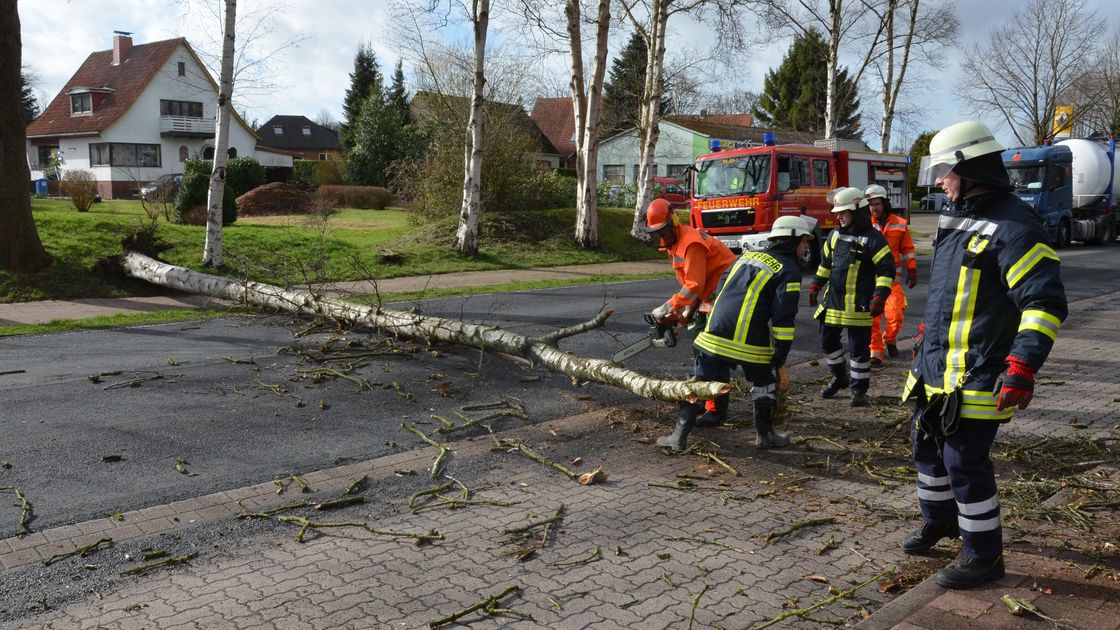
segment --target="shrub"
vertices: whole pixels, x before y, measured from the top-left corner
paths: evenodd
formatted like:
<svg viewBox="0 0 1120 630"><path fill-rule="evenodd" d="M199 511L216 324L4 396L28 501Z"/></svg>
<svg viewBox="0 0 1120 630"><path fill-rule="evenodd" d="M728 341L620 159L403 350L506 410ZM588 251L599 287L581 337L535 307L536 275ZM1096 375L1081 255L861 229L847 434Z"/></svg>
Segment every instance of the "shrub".
<svg viewBox="0 0 1120 630"><path fill-rule="evenodd" d="M178 196L176 200L175 213L175 222L195 224L197 217L191 217L193 221L188 221L188 215L198 206L206 207L209 188L209 181L213 168L211 160L191 159L186 162ZM222 220L223 225L229 225L236 221L236 212L235 197L232 193L231 187L228 182L224 188ZM227 168L227 178L229 172Z"/></svg>
<svg viewBox="0 0 1120 630"><path fill-rule="evenodd" d="M65 170L60 185L63 194L69 197L76 210L80 212L87 212L94 202L98 192L96 179L92 172L85 170Z"/></svg>
<svg viewBox="0 0 1120 630"><path fill-rule="evenodd" d="M294 160L293 173L291 183L305 190L314 190L323 185L342 185L347 183L345 164L340 160Z"/></svg>
<svg viewBox="0 0 1120 630"><path fill-rule="evenodd" d="M553 170L542 175L540 179L542 209L559 208L570 208L576 205L577 188L578 184L576 177L567 175L560 170Z"/></svg>
<svg viewBox="0 0 1120 630"><path fill-rule="evenodd" d="M392 201L392 194L385 188L373 186L356 186L322 185L317 191L316 198L337 207L343 207L380 210L386 208Z"/></svg>
<svg viewBox="0 0 1120 630"><path fill-rule="evenodd" d="M252 216L306 214L311 210L311 203L306 192L293 185L281 182L273 182L256 188L236 199L237 208L239 216Z"/></svg>
<svg viewBox="0 0 1120 630"><path fill-rule="evenodd" d="M597 187L597 198L599 207L611 207L634 208L637 202L637 189L636 184L632 183L619 186L606 181L600 180Z"/></svg>
<svg viewBox="0 0 1120 630"><path fill-rule="evenodd" d="M226 187L235 199L240 196L265 183L265 167L252 158L233 158L228 160L227 167Z"/></svg>

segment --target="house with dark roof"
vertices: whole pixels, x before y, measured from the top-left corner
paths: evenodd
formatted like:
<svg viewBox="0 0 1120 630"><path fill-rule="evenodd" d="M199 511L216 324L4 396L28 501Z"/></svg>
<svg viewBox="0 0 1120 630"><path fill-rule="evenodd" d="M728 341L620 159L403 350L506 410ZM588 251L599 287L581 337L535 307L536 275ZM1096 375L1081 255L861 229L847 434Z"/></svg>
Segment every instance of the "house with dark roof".
<svg viewBox="0 0 1120 630"><path fill-rule="evenodd" d="M276 115L255 130L259 138L258 147L265 147L286 152L299 159L314 160L332 160L341 159L341 147L338 132L318 124L303 116L291 115Z"/></svg>
<svg viewBox="0 0 1120 630"><path fill-rule="evenodd" d="M693 164L698 156L709 153L714 142L718 142L721 149L725 150L763 145L763 135L768 132L773 133L778 144L813 144L817 137L816 133L754 127L731 123L747 122L749 117L721 115L681 115L661 118L655 157L655 177L682 178L687 167ZM637 129L631 129L601 140L598 157L600 179L618 185L637 182L638 177L640 140Z"/></svg>
<svg viewBox="0 0 1120 630"><path fill-rule="evenodd" d="M112 49L91 53L45 110L26 130L28 161L33 171L80 169L94 173L102 198L132 197L140 186L164 174L183 172L183 163L192 157L213 158L215 141L218 86L185 38L178 38L135 45L130 33L115 32ZM291 156L257 149L257 135L234 110L230 123L229 156L254 157L267 167L291 167Z"/></svg>

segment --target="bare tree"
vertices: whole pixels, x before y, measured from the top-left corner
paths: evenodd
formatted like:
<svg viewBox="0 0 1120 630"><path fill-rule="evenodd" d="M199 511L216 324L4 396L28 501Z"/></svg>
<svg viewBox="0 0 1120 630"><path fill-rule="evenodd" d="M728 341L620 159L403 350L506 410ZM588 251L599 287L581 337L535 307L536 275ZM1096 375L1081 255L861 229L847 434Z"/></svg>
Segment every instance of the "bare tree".
<svg viewBox="0 0 1120 630"><path fill-rule="evenodd" d="M223 198L228 157L230 116L232 111L231 102L234 85L234 62L236 27L236 8L237 0L225 0L225 9L223 35L224 44L223 48L217 105L217 127L213 165L207 200L207 226L203 257L203 264L212 267L220 267L223 263L222 238Z"/></svg>
<svg viewBox="0 0 1120 630"><path fill-rule="evenodd" d="M838 93L842 88L839 78L839 58L842 46L847 44L850 49L857 47L863 51L850 75L852 89L857 90L864 73L873 59L882 52L881 44L886 20L886 5L889 0L800 0L794 3L782 0L744 0L752 5L770 28L795 35L805 35L814 28L823 32L828 42L822 61L826 64L827 76L826 93L825 138L833 138L837 127L838 105L852 95Z"/></svg>
<svg viewBox="0 0 1120 630"><path fill-rule="evenodd" d="M904 89L912 84L916 76L912 73L908 74L915 59L932 65L936 60L937 53L947 46L955 43L959 22L951 6L916 0L887 0L882 42L883 52L872 59L872 66L881 90L882 118L880 126L880 151L889 151L893 126Z"/></svg>
<svg viewBox="0 0 1120 630"><path fill-rule="evenodd" d="M1074 105L1073 124L1083 112L1092 110L1098 95L1079 93L1073 88L1090 77L1100 53L1100 19L1096 12L1088 9L1082 0L1030 0L1021 13L1016 14L1009 23L993 30L986 46L973 46L963 65L965 80L961 81L961 97L975 115L982 117L994 115L1008 127L1021 145L1036 145L1054 137L1053 116L1058 105ZM1087 102L1065 102L1074 95L1086 98Z"/></svg>
<svg viewBox="0 0 1120 630"><path fill-rule="evenodd" d="M332 130L338 131L340 123L333 115L330 111L325 108L322 108L314 120L315 123Z"/></svg>
<svg viewBox="0 0 1120 630"><path fill-rule="evenodd" d="M1080 136L1120 136L1120 26L1118 26L1103 47L1103 53L1090 73L1075 85L1070 95L1070 101L1083 103L1081 114L1076 116L1075 129Z"/></svg>
<svg viewBox="0 0 1120 630"><path fill-rule="evenodd" d="M472 26L474 46L473 85L464 161L463 198L455 245L461 255L475 255L478 251L479 217L481 210L481 181L483 146L483 115L486 41L489 22L490 0L470 0L469 17Z"/></svg>
<svg viewBox="0 0 1120 630"><path fill-rule="evenodd" d="M22 117L20 72L22 50L20 21L16 2L0 2L0 268L18 272L29 272L41 270L51 264L51 258L42 245L36 229L27 188L30 176L26 155L25 125Z"/></svg>
<svg viewBox="0 0 1120 630"><path fill-rule="evenodd" d="M703 109L710 114L747 114L751 112L758 106L760 95L756 92L744 89L733 89L728 91L718 91L714 93L705 93L703 99Z"/></svg>

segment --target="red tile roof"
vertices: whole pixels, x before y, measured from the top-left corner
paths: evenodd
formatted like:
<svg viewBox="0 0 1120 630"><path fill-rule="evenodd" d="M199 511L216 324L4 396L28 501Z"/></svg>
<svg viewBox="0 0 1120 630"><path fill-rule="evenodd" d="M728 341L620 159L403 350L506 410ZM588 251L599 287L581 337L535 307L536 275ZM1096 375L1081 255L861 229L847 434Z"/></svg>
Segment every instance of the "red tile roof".
<svg viewBox="0 0 1120 630"><path fill-rule="evenodd" d="M562 156L567 156L575 153L576 149L574 141L575 121L571 97L558 97L556 98L541 98L536 100L530 115L545 136Z"/></svg>
<svg viewBox="0 0 1120 630"><path fill-rule="evenodd" d="M124 62L114 67L112 49L91 53L85 61L41 115L26 130L27 137L37 137L82 134L96 134L108 128L130 108L179 44L190 47L184 37L133 46ZM69 90L79 87L90 88L109 88L114 90L102 100L91 115L72 116Z"/></svg>

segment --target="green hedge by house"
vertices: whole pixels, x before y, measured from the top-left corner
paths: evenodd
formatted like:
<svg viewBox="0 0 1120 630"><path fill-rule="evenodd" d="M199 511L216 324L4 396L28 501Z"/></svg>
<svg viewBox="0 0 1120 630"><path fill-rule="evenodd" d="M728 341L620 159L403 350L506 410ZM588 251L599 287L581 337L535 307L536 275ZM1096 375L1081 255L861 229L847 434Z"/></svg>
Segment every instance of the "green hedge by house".
<svg viewBox="0 0 1120 630"><path fill-rule="evenodd" d="M307 190L316 190L319 186L330 185L343 185L347 183L344 163L340 160L294 160L293 167L292 184Z"/></svg>
<svg viewBox="0 0 1120 630"><path fill-rule="evenodd" d="M227 161L226 182L223 193L223 225L233 224L237 220L235 198L263 184L265 179L265 168L253 158L233 158ZM175 206L176 222L187 223L192 209L206 204L213 165L211 160L191 159L184 166L183 176Z"/></svg>

